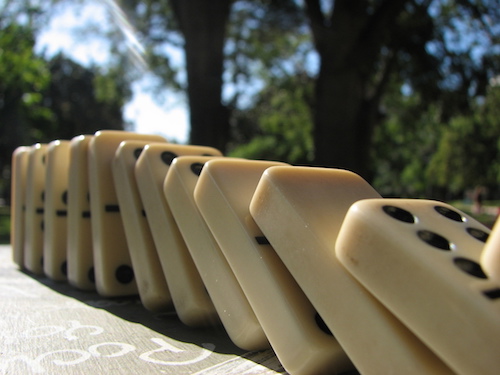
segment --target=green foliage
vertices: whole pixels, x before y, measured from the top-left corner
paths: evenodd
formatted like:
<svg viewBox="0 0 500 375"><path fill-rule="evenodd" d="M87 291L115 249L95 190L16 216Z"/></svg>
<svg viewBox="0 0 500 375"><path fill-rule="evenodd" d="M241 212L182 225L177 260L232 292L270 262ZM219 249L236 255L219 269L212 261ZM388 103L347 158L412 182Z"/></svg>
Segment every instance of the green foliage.
<svg viewBox="0 0 500 375"><path fill-rule="evenodd" d="M459 116L452 118L442 135L437 152L433 156L427 171L427 177L440 187L446 187L453 192L460 192L472 187L481 185L496 188L500 183L500 109L500 87L496 86L488 90L484 103L476 104L474 112L468 116Z"/></svg>
<svg viewBox="0 0 500 375"><path fill-rule="evenodd" d="M0 179L0 198L8 203L9 197L11 156L16 146L29 145L36 142L47 142L57 139L70 139L76 135L92 133L99 129L106 128L123 129L122 107L131 94L128 83L123 77L123 71L119 68L110 68L104 74L95 68L85 68L61 55L54 57L50 62L35 54L33 49L35 44L35 35L31 28L0 17L0 26L5 26L0 31L0 174L4 178Z"/></svg>
<svg viewBox="0 0 500 375"><path fill-rule="evenodd" d="M94 88L94 93L96 101L101 102L117 102L123 104L125 97L116 83L114 75L109 74L105 75L101 74L96 74L93 79L92 84Z"/></svg>
<svg viewBox="0 0 500 375"><path fill-rule="evenodd" d="M231 14L226 45L226 80L232 87L232 96L225 99L234 107L231 121L232 129L230 155L248 158L278 160L299 164L311 163L313 156L312 123L311 104L313 100L313 79L309 72L308 59L313 48L304 13L294 0L270 0L248 1L242 0L234 3Z"/></svg>
<svg viewBox="0 0 500 375"><path fill-rule="evenodd" d="M311 162L313 149L312 138L312 121L309 104L312 99L313 85L311 79L304 75L300 77L289 77L283 81L267 87L259 94L257 103L247 111L241 111L239 121L241 123L253 123L254 127L258 128L257 133L244 144L237 146L230 152L231 156L257 159L278 160L296 164L305 164Z"/></svg>
<svg viewBox="0 0 500 375"><path fill-rule="evenodd" d="M13 23L7 26L0 34L0 119L9 112L18 110L24 112L25 115L31 118L35 118L39 117L46 118L50 117L50 113L40 106L42 102L41 92L46 88L50 80L50 74L45 61L41 58L35 55L33 49L35 41L32 30L30 28Z"/></svg>
<svg viewBox="0 0 500 375"><path fill-rule="evenodd" d="M34 56L33 50L34 42L33 33L29 28L16 24L11 24L4 29L0 35L0 74L2 77L2 87L11 87L15 85L21 89L30 89L41 90L48 81L48 77L44 62L40 59Z"/></svg>
<svg viewBox="0 0 500 375"><path fill-rule="evenodd" d="M96 68L86 68L60 54L53 57L48 63L52 78L48 89L43 94L46 105L54 113L54 125L51 130L45 133L43 138L47 141L60 138L69 139L80 134L90 134L102 128L123 129L122 108L130 94L130 89L120 73L119 68L110 68L105 74Z"/></svg>
<svg viewBox="0 0 500 375"><path fill-rule="evenodd" d="M5 19L0 19L0 25L4 27L0 31L0 164L0 198L6 197L9 187L9 174L11 155L15 147L28 141L38 132L29 126L33 122L50 122L52 112L44 106L42 93L50 83L50 73L44 60L34 54L33 49L35 41L31 27L21 25L15 22L8 23Z"/></svg>
<svg viewBox="0 0 500 375"><path fill-rule="evenodd" d="M233 83L237 84L238 80L247 81L260 77L267 78L285 77L293 74L298 70L304 70L306 61L305 55L312 50L311 38L306 25L305 15L295 1L289 0L241 0L234 3L228 28L226 51L227 72Z"/></svg>
<svg viewBox="0 0 500 375"><path fill-rule="evenodd" d="M486 186L492 194L497 194L500 181L500 87L492 86L487 91L487 96L476 102L469 113L455 116L447 122L443 122L442 109L436 105L424 106L418 95L390 95L391 99L386 101L388 116L375 131L372 158L374 173L373 185L382 195L417 197L431 197L441 199L447 194L454 196L462 196L464 192L477 186Z"/></svg>
<svg viewBox="0 0 500 375"><path fill-rule="evenodd" d="M427 181L425 173L426 167L435 151L441 130L440 117L440 110L436 105L425 106L421 98L417 95L405 96L398 93L392 93L386 102L387 116L383 122L375 129L372 148L371 167L374 172L373 183L374 187L384 196L404 196L413 197L430 195L432 185Z"/></svg>
<svg viewBox="0 0 500 375"><path fill-rule="evenodd" d="M227 84L223 103L216 102L218 108L229 107L231 115L232 135L230 147L232 156L281 160L297 164L313 163L313 112L317 123L320 104L331 108L349 93L355 92L361 104L350 103L359 116L347 116L341 121L336 118L343 108L323 116L326 129L315 133L339 138L351 130L350 139L370 139L373 130L372 143L365 146L350 144L345 147L356 156L371 148L372 183L384 195L409 196L431 196L436 189L457 194L477 183L497 187L500 180L499 147L499 87L488 88L489 79L500 71L500 62L498 58L500 7L492 0L459 1L341 2L317 0L298 2L294 0L234 0L226 35L224 82ZM124 44L116 42L125 35L115 32L113 42L119 67L103 71L83 68L61 56L47 63L32 53L34 37L30 27L38 12L32 0L17 0L8 3L26 4L29 21L20 26L0 16L0 72L0 120L7 124L29 124L29 139L49 139L85 132L93 127L122 126L121 108L130 94L127 81L131 73L125 70ZM113 11L123 31L135 31L147 54L149 69L160 77L161 87L186 90L186 77L182 70L184 41L170 1L150 0L121 0ZM322 51L332 52L319 63L321 68L331 67L342 72L335 80L317 79L309 59L321 43ZM326 87L314 90L313 84L325 83L331 87L337 84L335 95ZM353 67L354 80L341 78ZM18 90L5 96L3 86ZM351 118L361 119L359 124L344 124ZM333 146L329 139L325 143L331 155ZM221 79L208 74L211 82ZM0 140L7 139L0 128ZM6 103L15 98L16 106ZM333 129L340 122L342 129ZM313 43L311 31L316 31Z"/></svg>

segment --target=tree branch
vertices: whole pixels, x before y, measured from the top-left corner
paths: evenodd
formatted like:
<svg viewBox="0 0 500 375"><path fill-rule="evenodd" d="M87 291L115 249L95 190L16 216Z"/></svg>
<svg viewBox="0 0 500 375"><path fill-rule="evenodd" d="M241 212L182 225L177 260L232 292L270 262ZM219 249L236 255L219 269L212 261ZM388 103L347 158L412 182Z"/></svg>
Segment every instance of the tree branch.
<svg viewBox="0 0 500 375"><path fill-rule="evenodd" d="M313 37L316 48L318 51L321 50L324 43L325 35L324 37L325 29L325 18L320 5L320 0L305 0L306 8L306 13L309 19L311 27Z"/></svg>

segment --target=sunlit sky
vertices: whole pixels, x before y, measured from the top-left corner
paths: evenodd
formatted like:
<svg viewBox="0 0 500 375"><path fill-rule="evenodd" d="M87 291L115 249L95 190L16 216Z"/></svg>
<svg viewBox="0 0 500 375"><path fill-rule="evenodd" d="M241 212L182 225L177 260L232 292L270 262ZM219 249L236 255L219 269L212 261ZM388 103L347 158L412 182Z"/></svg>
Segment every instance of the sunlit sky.
<svg viewBox="0 0 500 375"><path fill-rule="evenodd" d="M94 38L91 32L87 32L84 39L77 38L77 34L88 25L102 24L103 29L107 28L105 13L106 9L104 1L91 0L86 2L84 6L59 6L54 12L51 20L39 35L36 47L37 51L43 52L46 57L50 57L61 51L68 57L87 67L92 64L99 65L105 65L109 57L109 42L96 34ZM142 72L143 79L133 84L133 99L124 107L124 119L133 125L132 130L142 133L159 134L164 136L171 141L175 140L180 143L186 143L188 138L189 126L187 106L185 99L177 94L167 92L161 105L155 101L152 93L147 90L148 82L147 66ZM130 44L135 53L140 55L140 45L134 45L133 33L131 35ZM129 33L134 30L127 30Z"/></svg>

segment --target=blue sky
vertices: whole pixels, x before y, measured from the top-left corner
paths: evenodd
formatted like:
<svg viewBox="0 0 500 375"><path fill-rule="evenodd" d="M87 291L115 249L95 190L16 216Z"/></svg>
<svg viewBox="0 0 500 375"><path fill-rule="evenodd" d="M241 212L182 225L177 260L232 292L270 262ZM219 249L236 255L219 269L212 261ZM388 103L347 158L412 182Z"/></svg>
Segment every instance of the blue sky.
<svg viewBox="0 0 500 375"><path fill-rule="evenodd" d="M84 65L105 65L109 58L109 41L101 37L99 30L104 31L109 27L106 15L106 1L88 0L83 4L78 6L66 4L55 7L50 21L42 30L38 37L36 49L49 57L61 51L67 56ZM165 91L161 105L154 100L153 94L146 89L151 82L151 77L147 71L147 66L141 66L142 79L133 84L133 99L124 107L124 118L133 124L133 130L140 133L161 134L171 141L175 140L180 143L186 143L188 139L189 125L187 106L185 99L179 95ZM132 30L124 19L118 23L128 38L128 44L130 51L136 58L141 59L141 47ZM113 0L107 3L113 5ZM78 36L83 34L83 38Z"/></svg>

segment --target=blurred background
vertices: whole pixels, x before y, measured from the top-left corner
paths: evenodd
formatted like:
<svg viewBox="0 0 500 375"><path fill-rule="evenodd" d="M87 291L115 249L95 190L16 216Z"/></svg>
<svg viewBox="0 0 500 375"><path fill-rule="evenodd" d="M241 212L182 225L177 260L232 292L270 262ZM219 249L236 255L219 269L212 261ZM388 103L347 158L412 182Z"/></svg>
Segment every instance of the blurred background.
<svg viewBox="0 0 500 375"><path fill-rule="evenodd" d="M432 198L447 201L473 214L489 226L495 222L500 204L500 4L498 0L111 0L0 0L0 233L0 240L8 239L8 208L10 201L10 166L12 151L19 146L93 133L99 129L120 129L165 135L172 142L211 145L232 156L283 161L298 165L338 167L355 171L369 181L384 197Z"/></svg>

